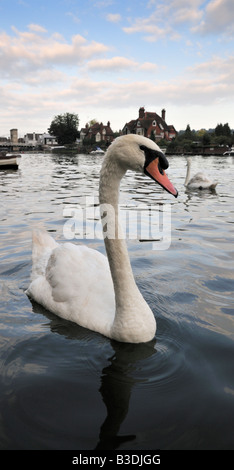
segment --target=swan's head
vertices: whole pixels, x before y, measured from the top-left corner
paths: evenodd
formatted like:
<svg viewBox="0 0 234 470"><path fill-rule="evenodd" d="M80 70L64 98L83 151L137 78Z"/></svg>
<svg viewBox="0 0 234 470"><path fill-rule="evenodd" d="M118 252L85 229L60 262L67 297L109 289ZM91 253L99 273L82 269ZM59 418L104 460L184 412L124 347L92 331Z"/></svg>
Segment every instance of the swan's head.
<svg viewBox="0 0 234 470"><path fill-rule="evenodd" d="M114 160L122 168L123 172L127 171L129 169L138 172L143 172L159 184L170 193L176 197L177 197L178 193L164 171L169 167L168 161L158 145L150 139L139 135L129 134L116 138L109 148L106 154L106 158L109 160Z"/></svg>

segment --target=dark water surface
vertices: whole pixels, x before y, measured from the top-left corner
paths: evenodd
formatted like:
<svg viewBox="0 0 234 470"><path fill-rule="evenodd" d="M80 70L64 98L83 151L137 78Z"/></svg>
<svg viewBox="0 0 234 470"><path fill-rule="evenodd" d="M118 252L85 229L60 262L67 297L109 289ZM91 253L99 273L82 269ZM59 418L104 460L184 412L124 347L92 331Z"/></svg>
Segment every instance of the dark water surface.
<svg viewBox="0 0 234 470"><path fill-rule="evenodd" d="M170 205L172 230L170 247L164 250L152 249L152 243L129 240L128 247L134 273L139 287L152 309L157 320L157 338L149 344L137 345L117 343L90 331L58 318L29 300L24 292L29 283L31 268L31 232L34 227L43 226L59 241L64 241L64 210L79 204L82 196L97 196L99 171L102 157L29 154L22 155L19 171L0 171L1 200L0 205L0 294L1 359L0 380L0 449L7 449L142 449L234 449L234 280L233 269L234 175L233 157L194 157L193 172L200 170L219 182L216 192L186 192L183 185L186 171L185 157L170 157L169 176L179 191L179 196L176 200L145 177L128 173L122 183L121 201L123 205L154 204L162 203ZM86 239L84 243L104 252L103 241Z"/></svg>

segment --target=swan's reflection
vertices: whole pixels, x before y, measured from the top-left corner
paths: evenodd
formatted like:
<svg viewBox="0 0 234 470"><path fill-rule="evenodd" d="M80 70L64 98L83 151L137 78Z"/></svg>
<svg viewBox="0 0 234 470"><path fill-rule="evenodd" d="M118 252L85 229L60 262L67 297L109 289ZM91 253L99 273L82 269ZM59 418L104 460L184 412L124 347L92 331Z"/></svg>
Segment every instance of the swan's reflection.
<svg viewBox="0 0 234 470"><path fill-rule="evenodd" d="M131 434L127 435L118 436L121 425L126 417L128 413L129 406L132 390L135 384L143 379L138 377L139 361L147 359L156 353L155 344L157 340L152 340L151 342L138 344L120 343L116 341L111 341L111 346L114 352L108 360L108 365L103 368L100 379L101 383L99 390L106 408L106 417L100 427L99 439L95 449L102 449L107 450L116 449L123 443L134 440L136 436ZM79 341L87 340L90 334L96 334L60 318L49 312L32 300L31 301L34 313L42 314L48 318L50 322L49 324L51 331L62 335L69 339Z"/></svg>
<svg viewBox="0 0 234 470"><path fill-rule="evenodd" d="M135 344L111 342L114 352L113 356L109 360L109 365L103 369L102 374L100 392L107 411L107 415L100 429L99 440L96 449L116 449L122 443L134 440L136 436L132 435L118 436L119 429L126 416L127 416L132 389L137 380L133 375L134 370L138 361L149 357L156 352L154 348L155 340L145 344Z"/></svg>

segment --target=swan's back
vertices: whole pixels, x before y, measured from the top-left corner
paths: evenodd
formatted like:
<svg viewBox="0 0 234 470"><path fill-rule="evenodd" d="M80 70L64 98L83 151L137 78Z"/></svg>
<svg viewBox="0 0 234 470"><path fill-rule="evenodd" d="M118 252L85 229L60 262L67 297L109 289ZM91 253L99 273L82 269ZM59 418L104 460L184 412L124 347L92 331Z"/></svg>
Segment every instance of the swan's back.
<svg viewBox="0 0 234 470"><path fill-rule="evenodd" d="M213 183L210 179L203 174L204 173L199 172L192 177L187 185L187 186L191 188L204 189L215 189L215 188L217 185L217 183Z"/></svg>
<svg viewBox="0 0 234 470"><path fill-rule="evenodd" d="M84 327L97 331L101 330L107 333L113 322L115 311L115 302L113 284L107 259L104 255L95 250L83 245L75 245L69 242L59 245L49 236L41 232L33 235L33 256L32 281L27 291L27 294L50 311L70 321L74 321Z"/></svg>

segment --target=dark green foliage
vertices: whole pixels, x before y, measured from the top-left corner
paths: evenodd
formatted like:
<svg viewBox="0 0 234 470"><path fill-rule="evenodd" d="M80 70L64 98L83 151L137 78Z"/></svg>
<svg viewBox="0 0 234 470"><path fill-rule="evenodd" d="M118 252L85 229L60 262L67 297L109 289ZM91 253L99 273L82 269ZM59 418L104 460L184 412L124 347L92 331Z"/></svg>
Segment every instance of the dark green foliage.
<svg viewBox="0 0 234 470"><path fill-rule="evenodd" d="M66 113L59 115L55 116L48 130L49 134L56 137L59 145L71 144L74 143L79 136L78 125L79 127L79 118L77 114Z"/></svg>

